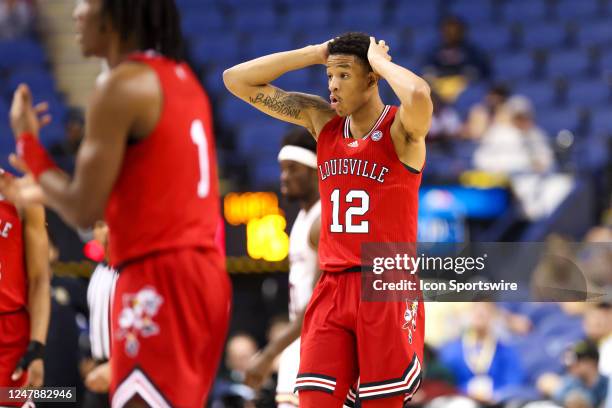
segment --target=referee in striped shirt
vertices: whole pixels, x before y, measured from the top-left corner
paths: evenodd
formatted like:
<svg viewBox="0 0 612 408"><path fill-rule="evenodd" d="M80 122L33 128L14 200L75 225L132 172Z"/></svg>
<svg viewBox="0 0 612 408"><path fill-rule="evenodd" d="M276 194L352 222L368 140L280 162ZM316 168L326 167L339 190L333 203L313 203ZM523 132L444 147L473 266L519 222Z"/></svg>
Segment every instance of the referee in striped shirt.
<svg viewBox="0 0 612 408"><path fill-rule="evenodd" d="M85 396L83 406L88 408L109 407L108 393L110 385L110 307L116 281L118 274L103 260L98 264L93 273L90 280L87 293L87 299L89 310L89 334L91 349L91 353L95 366L87 375L85 379L85 384L89 392ZM94 226L94 242L88 248L91 257L95 259L107 259L108 250L108 226L101 221Z"/></svg>

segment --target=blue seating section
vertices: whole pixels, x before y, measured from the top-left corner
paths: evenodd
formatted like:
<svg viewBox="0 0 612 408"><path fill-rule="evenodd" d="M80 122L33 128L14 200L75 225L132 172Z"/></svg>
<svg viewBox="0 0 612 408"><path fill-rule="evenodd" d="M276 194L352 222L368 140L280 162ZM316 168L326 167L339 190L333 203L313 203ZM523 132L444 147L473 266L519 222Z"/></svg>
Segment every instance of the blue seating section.
<svg viewBox="0 0 612 408"><path fill-rule="evenodd" d="M612 75L612 0L431 0L392 0L381 2L362 0L323 0L311 3L294 0L265 0L254 2L247 0L177 0L183 11L183 28L188 41L190 57L215 103L217 118L217 131L225 138L232 138L239 153L253 152L252 148L244 149L244 139L250 124L265 121L265 116L229 95L223 86L221 77L224 69L238 62L265 54L323 42L347 30L366 31L390 43L393 59L416 72L421 72L425 58L438 40L438 23L443 16L450 13L458 15L469 24L468 39L489 56L493 69L493 81L507 83L515 92L528 96L534 103L541 126L552 133L562 129L585 129L602 134L612 133L606 114L612 115L612 99L609 80ZM273 82L282 89L315 93L327 98L328 92L323 69L292 73ZM470 105L480 99L488 87L486 83L472 84L456 102L456 108L465 116ZM262 148L257 162L275 164L274 148ZM281 126L268 126L267 136L274 146L285 128ZM381 92L386 101L395 102L394 95L388 86L382 85ZM582 126L580 112L587 110L588 127ZM275 167L262 164L267 170Z"/></svg>
<svg viewBox="0 0 612 408"><path fill-rule="evenodd" d="M53 123L41 130L41 140L47 146L54 144L64 137L63 120L67 109L63 99L56 89L55 82L50 72L45 52L36 38L25 37L12 40L0 41L0 167L11 169L8 163L8 155L15 150L14 141L9 123L8 114L13 93L20 83L27 83L33 93L35 103L45 101L49 103L49 112L53 118Z"/></svg>

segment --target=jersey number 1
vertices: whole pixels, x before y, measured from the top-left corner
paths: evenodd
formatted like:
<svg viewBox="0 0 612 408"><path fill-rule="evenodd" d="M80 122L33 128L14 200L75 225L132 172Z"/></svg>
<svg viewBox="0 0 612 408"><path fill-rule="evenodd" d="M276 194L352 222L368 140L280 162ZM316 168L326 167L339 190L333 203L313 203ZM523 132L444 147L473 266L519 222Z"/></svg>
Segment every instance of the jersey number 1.
<svg viewBox="0 0 612 408"><path fill-rule="evenodd" d="M349 233L369 233L369 221L366 220L362 221L358 224L353 224L352 216L362 216L366 214L369 209L369 196L365 190L350 190L346 195L345 200L347 203L351 203L356 199L361 199L361 205L348 208L345 214L345 222L344 226L339 222L340 202L340 189L334 189L331 195L332 207L332 223L330 227L331 232L336 233L340 233L344 232Z"/></svg>
<svg viewBox="0 0 612 408"><path fill-rule="evenodd" d="M192 142L197 145L198 153L198 157L200 172L200 179L198 185L198 197L203 198L208 197L210 186L209 164L208 149L208 145L205 130L201 120L198 119L193 121L190 130Z"/></svg>

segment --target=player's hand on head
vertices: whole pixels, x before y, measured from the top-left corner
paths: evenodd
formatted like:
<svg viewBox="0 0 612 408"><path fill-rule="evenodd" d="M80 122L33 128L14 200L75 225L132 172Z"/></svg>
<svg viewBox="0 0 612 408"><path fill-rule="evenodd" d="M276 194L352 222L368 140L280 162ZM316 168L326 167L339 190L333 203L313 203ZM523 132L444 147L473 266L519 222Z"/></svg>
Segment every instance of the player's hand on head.
<svg viewBox="0 0 612 408"><path fill-rule="evenodd" d="M370 37L370 44L368 50L367 56L369 61L371 65L375 65L376 61L383 60L391 61L391 57L389 53L390 48L389 47L384 40L376 41L375 37Z"/></svg>
<svg viewBox="0 0 612 408"><path fill-rule="evenodd" d="M332 39L329 40L314 46L316 47L320 57L320 63L322 64L326 64L327 62L328 56L329 58L328 44L334 40Z"/></svg>
<svg viewBox="0 0 612 408"><path fill-rule="evenodd" d="M49 108L48 103L43 102L33 106L33 100L31 92L27 85L21 83L15 91L9 115L12 129L16 139L20 135L25 132L31 133L37 136L40 129L51 122L51 116L47 113Z"/></svg>
<svg viewBox="0 0 612 408"><path fill-rule="evenodd" d="M264 353L260 352L255 355L251 361L249 366L245 374L244 384L254 389L260 389L269 376L271 371L272 366L274 359L269 357Z"/></svg>

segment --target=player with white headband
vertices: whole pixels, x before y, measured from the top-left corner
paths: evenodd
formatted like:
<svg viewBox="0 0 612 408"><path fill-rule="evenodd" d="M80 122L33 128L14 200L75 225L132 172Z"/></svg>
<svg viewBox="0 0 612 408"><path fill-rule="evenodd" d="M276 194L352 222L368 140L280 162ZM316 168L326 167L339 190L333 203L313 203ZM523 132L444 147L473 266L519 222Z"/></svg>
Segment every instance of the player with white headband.
<svg viewBox="0 0 612 408"><path fill-rule="evenodd" d="M319 197L317 171L316 142L306 130L298 128L288 134L283 141L283 145L277 157L281 167L281 193L291 201L299 201L301 209L291 229L289 256L290 263L289 282L289 313L290 323L286 330L275 340L270 342L256 357L247 371L246 384L258 389L269 375L275 359L280 354L276 400L278 408L298 407L298 396L294 392L295 382L299 367L300 355L300 336L305 310L320 275L317 251L319 238L321 205Z"/></svg>

